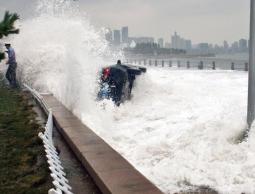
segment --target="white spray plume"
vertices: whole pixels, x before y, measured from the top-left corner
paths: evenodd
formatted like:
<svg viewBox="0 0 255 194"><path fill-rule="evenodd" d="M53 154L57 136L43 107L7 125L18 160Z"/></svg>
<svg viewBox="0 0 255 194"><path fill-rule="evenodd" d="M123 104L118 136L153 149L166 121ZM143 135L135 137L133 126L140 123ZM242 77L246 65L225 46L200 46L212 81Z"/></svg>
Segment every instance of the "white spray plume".
<svg viewBox="0 0 255 194"><path fill-rule="evenodd" d="M11 41L16 50L19 69L19 74L22 80L40 91L53 93L57 98L71 110L81 116L81 112L86 112L88 115L95 110L96 102L95 103L97 84L97 75L103 66L111 64L119 58L123 57L121 52L115 53L111 52L108 43L103 35L102 30L97 31L90 23L84 14L80 12L77 4L72 1L64 0L43 0L38 2L36 17L21 22L20 30L20 34L11 37Z"/></svg>

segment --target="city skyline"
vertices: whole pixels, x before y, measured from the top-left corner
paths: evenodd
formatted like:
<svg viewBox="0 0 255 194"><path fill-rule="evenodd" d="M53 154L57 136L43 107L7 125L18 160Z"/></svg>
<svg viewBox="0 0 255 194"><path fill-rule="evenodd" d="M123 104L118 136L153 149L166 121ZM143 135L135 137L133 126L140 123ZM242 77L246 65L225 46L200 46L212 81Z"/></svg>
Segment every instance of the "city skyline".
<svg viewBox="0 0 255 194"><path fill-rule="evenodd" d="M120 44L123 43L129 43L134 40L137 43L155 43L159 44L162 48L171 48L188 50L196 48L206 44L211 48L221 48L228 49L233 48L238 49L240 44L242 48L247 47L248 50L248 39L241 37L239 39L235 40L232 42L228 42L227 40L223 40L221 43L217 44L210 43L205 41L194 44L192 39L187 39L181 36L175 30L174 34L169 35L171 36L170 40L165 40L163 37L159 38L151 37L147 35L134 37L134 36L130 37L129 34L129 28L128 26L124 26L117 29L112 29L108 27L107 29L107 33L105 35L107 40L111 42L112 41L115 46ZM116 36L117 38L114 37Z"/></svg>
<svg viewBox="0 0 255 194"><path fill-rule="evenodd" d="M220 44L211 44L207 42L203 42L196 44L192 44L192 40L186 38L181 36L176 32L171 36L170 42L166 42L163 38L156 39L153 37L144 36L146 37L129 37L129 30L128 26L125 26L120 29L113 29L107 28L105 35L106 40L108 41L110 46L115 49L121 48L132 53L132 49L137 50L135 49L139 48L140 52L152 52L152 47L154 51L154 56L157 52L159 55L166 52L173 52L172 48L177 52L184 52L191 55L198 55L215 56L216 54L231 53L248 53L249 49L249 44L247 39L241 38L232 42L228 42L225 40Z"/></svg>

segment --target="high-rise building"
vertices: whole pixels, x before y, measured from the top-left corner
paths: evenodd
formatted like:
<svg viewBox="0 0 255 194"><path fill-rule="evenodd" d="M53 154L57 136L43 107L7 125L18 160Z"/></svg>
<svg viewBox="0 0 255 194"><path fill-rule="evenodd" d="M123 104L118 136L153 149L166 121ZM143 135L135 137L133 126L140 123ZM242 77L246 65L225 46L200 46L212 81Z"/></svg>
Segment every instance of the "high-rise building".
<svg viewBox="0 0 255 194"><path fill-rule="evenodd" d="M129 39L129 33L127 25L126 27L122 27L122 43L128 43Z"/></svg>
<svg viewBox="0 0 255 194"><path fill-rule="evenodd" d="M164 46L164 39L163 38L159 38L158 40L158 44L160 47L161 48L165 47Z"/></svg>
<svg viewBox="0 0 255 194"><path fill-rule="evenodd" d="M177 49L181 48L180 47L180 36L176 34L178 33L176 31L175 33L171 38L171 44L172 48Z"/></svg>
<svg viewBox="0 0 255 194"><path fill-rule="evenodd" d="M238 51L239 47L239 45L237 41L233 42L235 43L232 43L231 47L232 51Z"/></svg>
<svg viewBox="0 0 255 194"><path fill-rule="evenodd" d="M223 47L226 51L229 47L229 45L227 41L225 39L223 43Z"/></svg>
<svg viewBox="0 0 255 194"><path fill-rule="evenodd" d="M192 48L192 41L190 40L185 40L185 50L191 50Z"/></svg>
<svg viewBox="0 0 255 194"><path fill-rule="evenodd" d="M120 42L121 38L120 30L114 30L113 35L113 43L115 46L119 46L121 41Z"/></svg>
<svg viewBox="0 0 255 194"><path fill-rule="evenodd" d="M190 49L192 48L192 44L191 40L187 40L183 38L181 38L175 31L175 33L171 38L171 47L175 49L191 50Z"/></svg>
<svg viewBox="0 0 255 194"><path fill-rule="evenodd" d="M240 39L239 42L239 47L240 51L246 51L248 48L248 41L245 39Z"/></svg>

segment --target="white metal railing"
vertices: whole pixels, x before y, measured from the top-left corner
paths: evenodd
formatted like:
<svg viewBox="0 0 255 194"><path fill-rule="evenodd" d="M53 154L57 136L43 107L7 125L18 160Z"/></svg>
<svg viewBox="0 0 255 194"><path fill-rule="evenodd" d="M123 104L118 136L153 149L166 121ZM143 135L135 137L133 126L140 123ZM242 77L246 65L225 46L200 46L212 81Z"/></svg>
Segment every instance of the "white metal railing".
<svg viewBox="0 0 255 194"><path fill-rule="evenodd" d="M51 176L53 179L53 185L56 187L51 189L48 192L48 194L73 194L71 191L71 187L68 183L64 169L62 166L58 153L54 145L53 138L53 118L52 111L48 108L41 95L41 94L34 89L30 87L26 84L23 84L25 88L29 90L34 97L40 104L48 114L48 119L45 128L45 132L41 132L37 135L42 139L44 146L45 150L48 164L49 164L49 168L51 172Z"/></svg>
<svg viewBox="0 0 255 194"><path fill-rule="evenodd" d="M37 101L38 102L40 103L40 107L41 105L42 107L47 114L49 114L49 109L43 99L43 98L40 93L26 84L23 84L23 85L26 89L30 91L30 92Z"/></svg>
<svg viewBox="0 0 255 194"><path fill-rule="evenodd" d="M52 112L50 109L49 112L48 119L46 124L44 133L40 132L39 135L43 142L46 154L48 165L49 163L49 168L51 172L51 176L53 179L53 184L55 187L54 189L50 189L47 194L64 194L62 193L69 194L73 194L71 191L71 186L70 186L68 181L65 176L66 176L64 169L61 164L60 157L59 159L58 153L54 145L52 137L53 127L53 119Z"/></svg>

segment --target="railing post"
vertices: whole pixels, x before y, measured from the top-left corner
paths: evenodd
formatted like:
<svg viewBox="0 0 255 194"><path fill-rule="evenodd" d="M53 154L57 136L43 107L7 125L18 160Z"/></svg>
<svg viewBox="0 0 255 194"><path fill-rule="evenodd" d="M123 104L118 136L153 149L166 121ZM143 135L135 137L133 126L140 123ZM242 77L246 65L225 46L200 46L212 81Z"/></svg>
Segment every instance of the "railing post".
<svg viewBox="0 0 255 194"><path fill-rule="evenodd" d="M157 60L155 60L155 66L159 65L157 64Z"/></svg>
<svg viewBox="0 0 255 194"><path fill-rule="evenodd" d="M58 192L54 189L50 189L48 192L48 194L59 194L59 192Z"/></svg>
<svg viewBox="0 0 255 194"><path fill-rule="evenodd" d="M233 61L231 64L231 70L235 70L234 63Z"/></svg>
<svg viewBox="0 0 255 194"><path fill-rule="evenodd" d="M162 60L162 67L164 67L164 60Z"/></svg>
<svg viewBox="0 0 255 194"><path fill-rule="evenodd" d="M212 63L212 69L215 70L216 70L216 65L214 60Z"/></svg>
<svg viewBox="0 0 255 194"><path fill-rule="evenodd" d="M199 66L198 64L198 69L202 70L203 68L203 61L200 61Z"/></svg>
<svg viewBox="0 0 255 194"><path fill-rule="evenodd" d="M245 71L248 71L248 63L245 63Z"/></svg>
<svg viewBox="0 0 255 194"><path fill-rule="evenodd" d="M190 67L190 61L187 61L187 69L191 68Z"/></svg>
<svg viewBox="0 0 255 194"><path fill-rule="evenodd" d="M178 59L177 64L178 68L180 68L181 64L179 60Z"/></svg>
<svg viewBox="0 0 255 194"><path fill-rule="evenodd" d="M149 61L149 66L151 66L151 58Z"/></svg>
<svg viewBox="0 0 255 194"><path fill-rule="evenodd" d="M169 67L172 67L172 61L170 59L169 63Z"/></svg>
<svg viewBox="0 0 255 194"><path fill-rule="evenodd" d="M140 66L141 64L141 60L139 58L138 63Z"/></svg>

